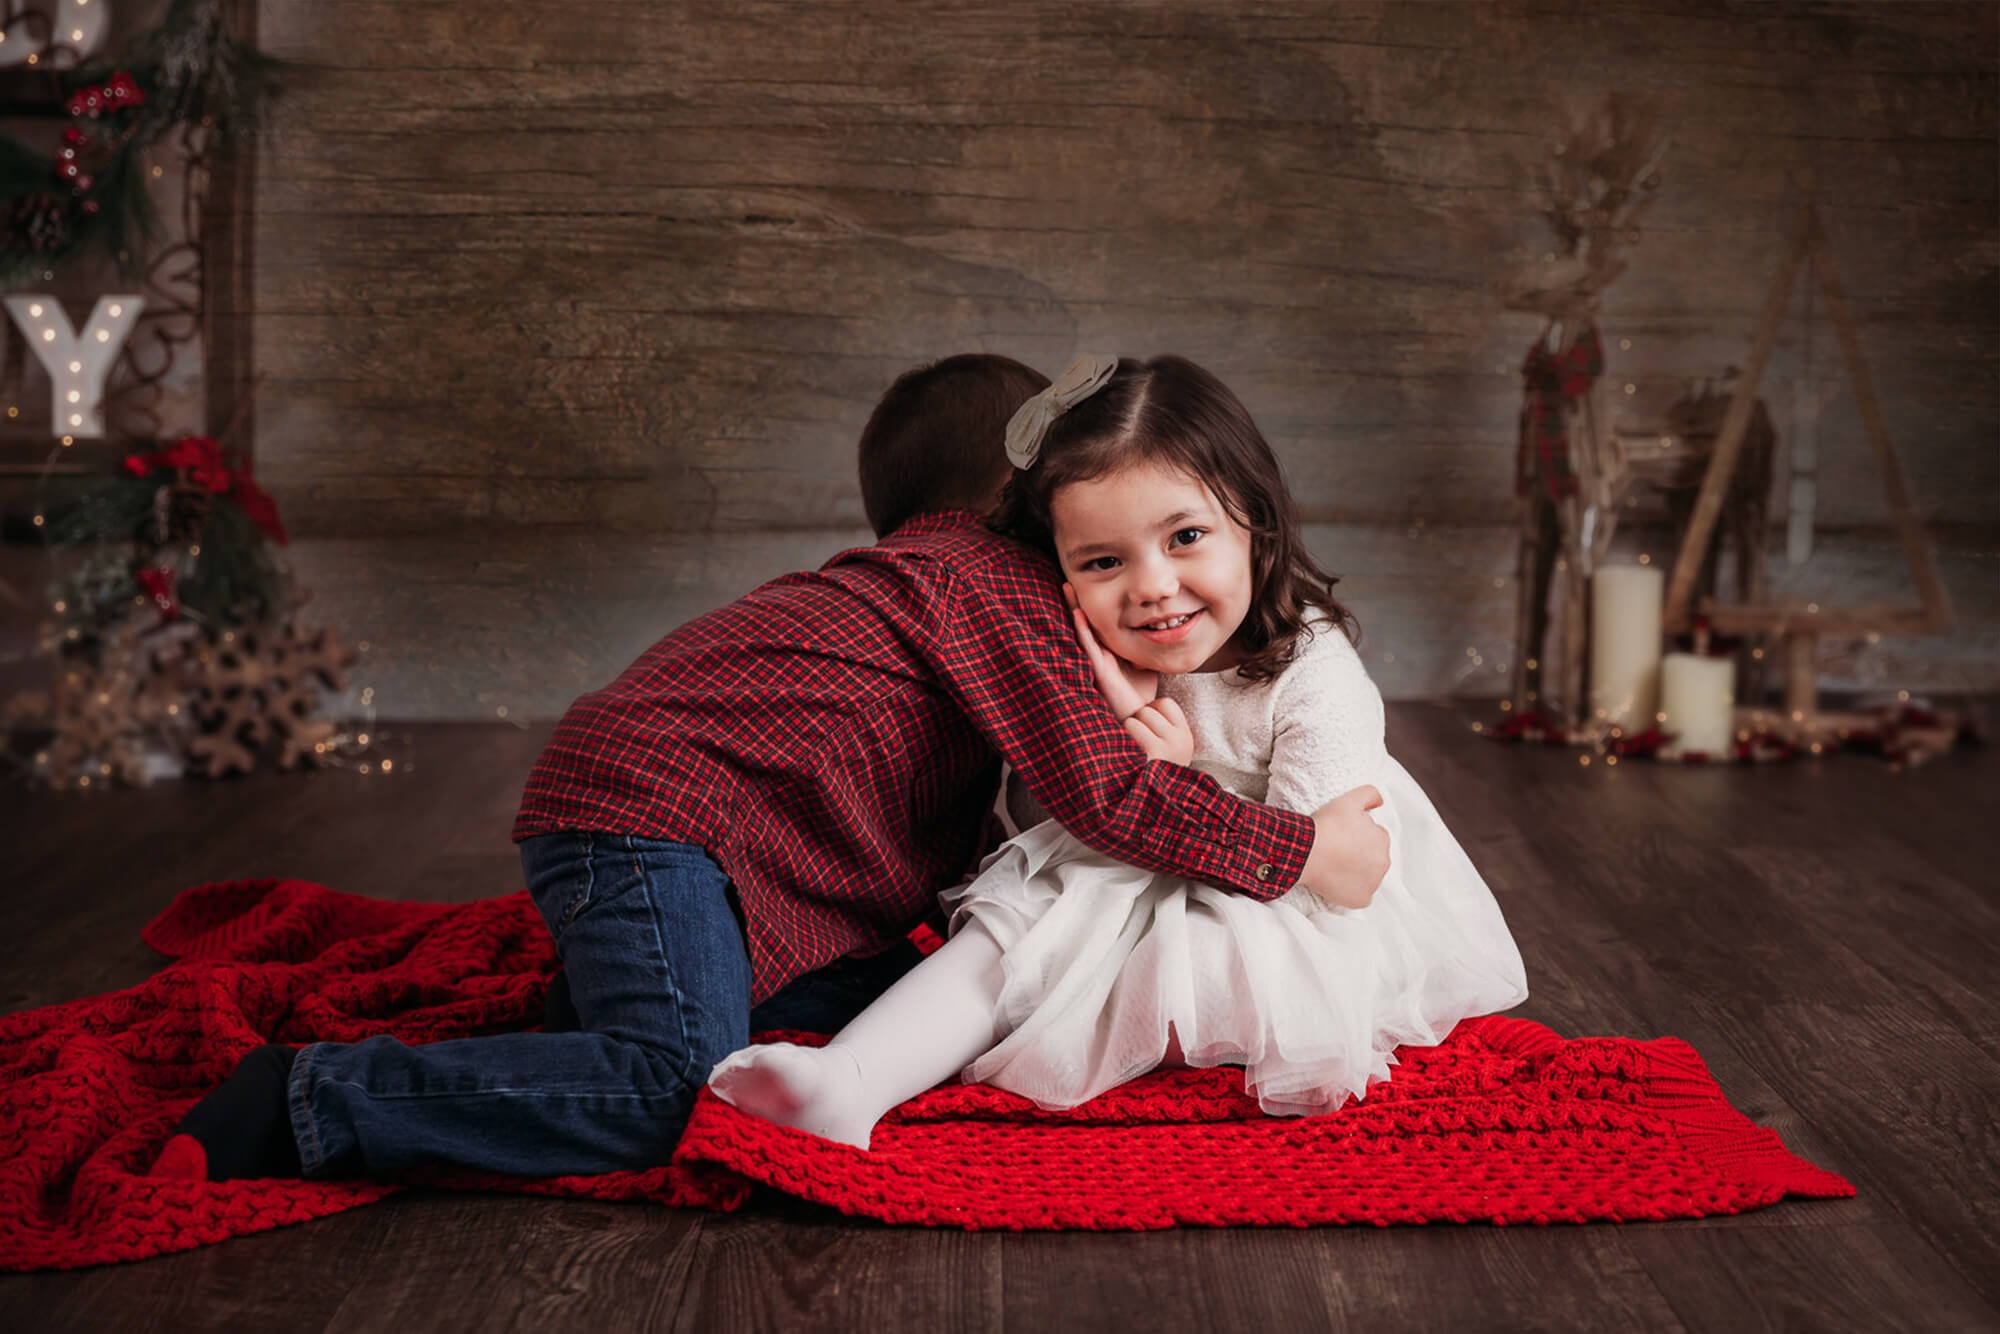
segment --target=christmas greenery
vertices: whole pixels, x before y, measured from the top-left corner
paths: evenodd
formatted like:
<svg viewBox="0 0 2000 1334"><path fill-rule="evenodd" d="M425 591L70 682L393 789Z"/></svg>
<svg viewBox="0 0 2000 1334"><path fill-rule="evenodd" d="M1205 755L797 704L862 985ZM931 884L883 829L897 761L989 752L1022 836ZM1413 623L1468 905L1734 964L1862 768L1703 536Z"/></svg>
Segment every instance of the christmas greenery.
<svg viewBox="0 0 2000 1334"><path fill-rule="evenodd" d="M263 622L282 612L284 577L269 548L288 539L271 498L255 481L247 465L229 458L215 439L189 436L160 451L127 456L117 476L81 479L46 519L48 542L55 548L82 549L79 560L67 565L54 594L63 636L57 647L70 656L94 656L114 629L129 626L137 615L151 621L188 620L211 627Z"/></svg>
<svg viewBox="0 0 2000 1334"><path fill-rule="evenodd" d="M226 0L172 0L160 25L132 39L115 59L91 63L61 75L70 121L53 156L30 149L11 137L0 136L0 290L37 281L73 257L92 252L110 254L126 277L139 271L144 242L152 237L155 224L145 184L144 153L178 128L202 135L203 141L249 135L257 125L280 63L239 42L229 29Z"/></svg>

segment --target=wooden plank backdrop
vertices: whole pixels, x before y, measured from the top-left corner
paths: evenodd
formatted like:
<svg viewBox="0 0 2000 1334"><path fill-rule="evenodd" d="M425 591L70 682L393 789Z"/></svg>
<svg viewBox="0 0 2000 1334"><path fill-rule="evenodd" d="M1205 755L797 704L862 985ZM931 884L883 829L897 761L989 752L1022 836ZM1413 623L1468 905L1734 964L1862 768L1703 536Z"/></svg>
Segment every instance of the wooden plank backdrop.
<svg viewBox="0 0 2000 1334"><path fill-rule="evenodd" d="M1828 683L2000 689L2000 450L2000 8L1987 4L1222 3L702 4L623 0L261 0L260 44L299 67L257 161L254 288L259 472L284 505L318 615L369 644L376 706L404 717L552 716L681 619L864 538L852 444L874 398L902 368L959 350L1002 351L1053 372L1077 349L1183 353L1213 368L1246 400L1283 459L1321 555L1348 580L1376 676L1389 695L1499 694L1509 647L1517 368L1538 323L1502 309L1496 289L1547 248L1530 174L1554 142L1564 96L1646 95L1672 143L1659 196L1603 311L1613 378L1640 404L1743 359L1787 227L1788 173L1810 173L1920 511L1933 526L1961 627L1952 638L1827 648ZM1778 581L1851 600L1908 589L1852 397L1840 393L1819 421L1821 552ZM1843 378L1831 329L1802 319L1802 299L1783 329L1764 384L1782 440L1799 392ZM1630 539L1665 554L1665 534Z"/></svg>

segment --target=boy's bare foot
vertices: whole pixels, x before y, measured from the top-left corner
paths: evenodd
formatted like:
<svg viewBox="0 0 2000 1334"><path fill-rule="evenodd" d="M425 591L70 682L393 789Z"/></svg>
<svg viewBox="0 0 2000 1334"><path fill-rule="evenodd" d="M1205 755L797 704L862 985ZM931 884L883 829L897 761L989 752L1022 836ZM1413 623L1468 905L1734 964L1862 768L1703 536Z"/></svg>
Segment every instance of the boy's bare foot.
<svg viewBox="0 0 2000 1334"><path fill-rule="evenodd" d="M810 1048L787 1044L752 1045L725 1058L712 1071L708 1083L717 1096L741 1110L779 1124L866 1150L875 1121L862 1106L860 1069L852 1055L841 1047Z"/></svg>

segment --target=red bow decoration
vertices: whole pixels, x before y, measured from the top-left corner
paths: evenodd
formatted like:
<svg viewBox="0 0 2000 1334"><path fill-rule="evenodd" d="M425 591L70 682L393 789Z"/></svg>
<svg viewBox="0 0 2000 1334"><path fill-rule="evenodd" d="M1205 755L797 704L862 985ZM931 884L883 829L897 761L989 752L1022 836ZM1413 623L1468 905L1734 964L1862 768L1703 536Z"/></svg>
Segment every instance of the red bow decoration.
<svg viewBox="0 0 2000 1334"><path fill-rule="evenodd" d="M1569 417L1577 401L1584 397L1604 368L1602 348L1595 325L1590 325L1560 355L1550 352L1539 339L1531 348L1523 365L1524 399L1519 418L1519 450L1517 462L1517 495L1528 495L1539 477L1545 484L1552 501L1576 494L1578 484L1570 465L1567 434Z"/></svg>

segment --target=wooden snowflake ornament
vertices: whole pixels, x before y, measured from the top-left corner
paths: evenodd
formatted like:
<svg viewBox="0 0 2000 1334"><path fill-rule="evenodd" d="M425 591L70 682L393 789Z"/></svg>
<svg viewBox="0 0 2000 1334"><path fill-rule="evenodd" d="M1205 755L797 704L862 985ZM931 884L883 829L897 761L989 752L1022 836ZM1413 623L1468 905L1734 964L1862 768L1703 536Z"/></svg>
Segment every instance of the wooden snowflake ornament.
<svg viewBox="0 0 2000 1334"><path fill-rule="evenodd" d="M212 636L196 654L192 667L192 710L199 729L188 745L192 767L207 778L250 772L267 749L274 750L278 767L289 770L302 763L318 767L332 755L327 743L337 730L334 724L313 718L323 689L341 690L356 655L329 630L302 631L294 619L277 627L245 627Z"/></svg>

